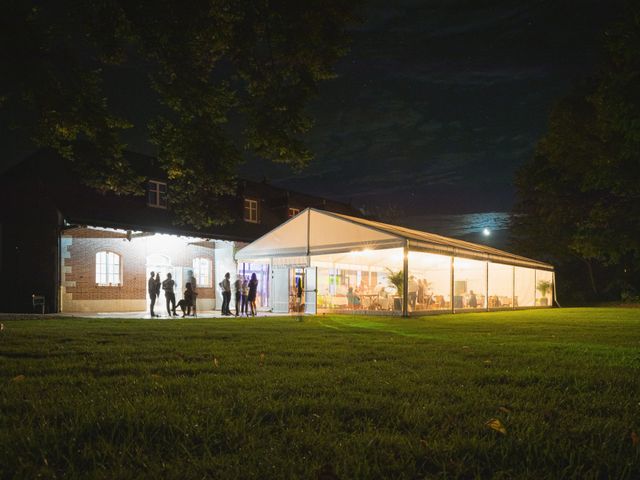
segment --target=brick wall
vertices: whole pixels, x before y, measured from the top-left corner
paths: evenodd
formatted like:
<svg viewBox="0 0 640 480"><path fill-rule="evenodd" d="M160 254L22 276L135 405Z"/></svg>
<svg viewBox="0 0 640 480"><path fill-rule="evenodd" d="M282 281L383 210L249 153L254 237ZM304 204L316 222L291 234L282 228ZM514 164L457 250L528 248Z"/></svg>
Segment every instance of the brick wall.
<svg viewBox="0 0 640 480"><path fill-rule="evenodd" d="M134 236L130 240L123 234L117 232L85 228L74 228L64 232L62 239L62 253L61 257L63 311L118 311L145 310L147 298L147 258L166 258L174 270L174 278L179 281L184 267L192 269L194 258L203 257L211 260L211 287L198 286L198 304L213 309L215 296L214 259L214 242L170 235L158 235ZM121 284L105 286L96 284L96 254L100 251L114 252L120 256ZM164 281L167 272L160 268L161 277ZM176 297L181 298L183 292L176 290ZM186 278L181 285L183 289Z"/></svg>

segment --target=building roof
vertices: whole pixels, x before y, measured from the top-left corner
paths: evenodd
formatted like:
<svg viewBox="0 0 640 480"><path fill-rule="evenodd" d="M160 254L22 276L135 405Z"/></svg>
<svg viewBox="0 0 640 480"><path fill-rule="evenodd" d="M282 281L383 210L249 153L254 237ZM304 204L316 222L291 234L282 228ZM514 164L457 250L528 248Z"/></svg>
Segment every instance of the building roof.
<svg viewBox="0 0 640 480"><path fill-rule="evenodd" d="M309 208L239 251L235 257L239 260L256 260L271 257L288 257L295 259L302 256L388 248L408 247L412 251L420 251L466 258L485 260L513 265L550 270L554 270L552 265L486 246L398 226L346 215Z"/></svg>
<svg viewBox="0 0 640 480"><path fill-rule="evenodd" d="M273 186L266 183L240 179L237 183L237 194L223 199L223 203L236 220L228 224L199 229L192 226L179 224L171 209L154 208L147 205L145 196L119 195L109 192L103 193L84 185L70 163L50 150L40 150L2 174L0 180L3 186L3 196L18 199L27 195L36 195L47 198L47 204L58 210L66 223L70 225L83 225L139 231L145 231L249 242L261 236L285 220L288 206L300 208L311 206L320 209L327 209L346 214L359 215L358 210L347 204L304 194ZM124 152L137 172L149 179L163 180L163 173L155 158L132 152ZM243 222L243 200L244 196L259 198L262 214L260 223Z"/></svg>

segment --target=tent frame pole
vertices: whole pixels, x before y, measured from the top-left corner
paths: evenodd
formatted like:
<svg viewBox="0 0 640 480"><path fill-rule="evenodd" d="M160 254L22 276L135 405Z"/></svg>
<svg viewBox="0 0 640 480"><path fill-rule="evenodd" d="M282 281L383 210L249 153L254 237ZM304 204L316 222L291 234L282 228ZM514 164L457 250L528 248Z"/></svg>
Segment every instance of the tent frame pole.
<svg viewBox="0 0 640 480"><path fill-rule="evenodd" d="M306 235L307 239L306 246L306 268L302 270L305 272L305 287L304 285L305 293L305 311L306 309L306 296L307 284L308 280L306 277L307 272L311 267L310 244L310 224L311 220L310 218L311 214L311 210L307 208L307 230ZM315 299L316 305L314 309L317 315L317 269L316 271L316 277L314 282L315 288Z"/></svg>
<svg viewBox="0 0 640 480"><path fill-rule="evenodd" d="M307 224L306 241L307 239L306 246L306 253L308 265L309 267L310 257L310 218L311 210L307 208Z"/></svg>
<svg viewBox="0 0 640 480"><path fill-rule="evenodd" d="M512 266L512 309L516 308L515 302L516 294L515 285L516 287L516 275L515 266Z"/></svg>
<svg viewBox="0 0 640 480"><path fill-rule="evenodd" d="M487 260L485 264L486 275L485 292L485 311L489 312L489 260Z"/></svg>
<svg viewBox="0 0 640 480"><path fill-rule="evenodd" d="M405 239L405 243L403 251L403 284L402 307L402 317L409 317L408 304L408 294L409 272L408 257L409 259L409 241Z"/></svg>
<svg viewBox="0 0 640 480"><path fill-rule="evenodd" d="M450 301L451 305L450 306L452 315L454 312L455 314L455 304L454 293L455 275L454 262L455 256L451 256L450 259Z"/></svg>

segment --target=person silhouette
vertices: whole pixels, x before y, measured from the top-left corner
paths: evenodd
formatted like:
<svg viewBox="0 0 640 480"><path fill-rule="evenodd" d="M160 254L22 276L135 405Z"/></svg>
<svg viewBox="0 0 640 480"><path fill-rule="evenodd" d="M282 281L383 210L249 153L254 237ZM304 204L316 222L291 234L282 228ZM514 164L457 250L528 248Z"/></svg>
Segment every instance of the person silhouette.
<svg viewBox="0 0 640 480"><path fill-rule="evenodd" d="M257 308L256 305L256 301L258 282L256 274L252 272L251 280L249 281L249 285L248 301L250 308L252 317L256 315Z"/></svg>
<svg viewBox="0 0 640 480"><path fill-rule="evenodd" d="M242 280L241 291L241 313L248 315L248 300L249 286L249 282L247 278L243 276Z"/></svg>
<svg viewBox="0 0 640 480"><path fill-rule="evenodd" d="M476 296L472 289L469 293L468 306L472 308L476 308L478 305Z"/></svg>
<svg viewBox="0 0 640 480"><path fill-rule="evenodd" d="M162 283L162 288L165 292L166 305L167 311L169 315L177 316L176 309L176 303L174 290L175 282L172 278L171 273L167 273L167 277Z"/></svg>
<svg viewBox="0 0 640 480"><path fill-rule="evenodd" d="M191 283L187 282L185 285L185 289L183 297L178 303L177 306L181 309L183 319L187 315L191 315L191 310L194 304L195 296Z"/></svg>
<svg viewBox="0 0 640 480"><path fill-rule="evenodd" d="M193 270L188 270L187 275L187 283L191 283L191 287L193 294L193 303L191 309L191 313L195 318L197 315L197 297L198 295L196 279Z"/></svg>
<svg viewBox="0 0 640 480"><path fill-rule="evenodd" d="M221 291L223 300L221 310L222 315L231 315L230 309L231 291L230 274L231 273L227 272L222 280L219 284Z"/></svg>
<svg viewBox="0 0 640 480"><path fill-rule="evenodd" d="M157 292L155 278L155 272L151 271L150 273L150 277L148 280L148 292L150 299L150 316L153 317L158 316L154 312L154 308L157 296Z"/></svg>

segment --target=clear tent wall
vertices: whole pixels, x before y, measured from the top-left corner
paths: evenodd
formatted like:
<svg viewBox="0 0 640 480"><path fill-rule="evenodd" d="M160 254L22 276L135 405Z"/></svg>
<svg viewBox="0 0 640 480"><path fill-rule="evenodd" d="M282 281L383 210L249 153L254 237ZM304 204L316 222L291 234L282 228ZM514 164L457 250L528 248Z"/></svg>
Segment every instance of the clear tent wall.
<svg viewBox="0 0 640 480"><path fill-rule="evenodd" d="M272 311L284 313L294 310L312 313L357 313L402 315L431 313L542 307L553 305L553 266L484 246L378 222L312 209L307 209L238 252L236 256L239 265L258 262L270 266L270 303Z"/></svg>

